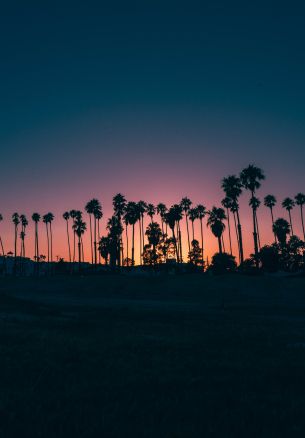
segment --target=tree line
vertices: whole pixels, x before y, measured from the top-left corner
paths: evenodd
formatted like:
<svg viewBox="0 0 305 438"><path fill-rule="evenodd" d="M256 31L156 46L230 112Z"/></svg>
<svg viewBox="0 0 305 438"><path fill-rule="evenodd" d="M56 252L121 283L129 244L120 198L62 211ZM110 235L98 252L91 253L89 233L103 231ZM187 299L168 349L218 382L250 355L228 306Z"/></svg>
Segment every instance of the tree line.
<svg viewBox="0 0 305 438"><path fill-rule="evenodd" d="M65 211L62 216L66 223L66 231L69 262L81 264L84 260L84 251L83 236L86 231L90 234L90 260L92 265L96 266L101 263L112 266L135 266L135 233L138 232L139 242L140 264L156 266L174 258L178 263L187 262L205 269L204 254L204 219L218 242L218 259L230 265L235 259L232 248L233 235L237 241L238 253L238 264L242 267L251 264L258 269L262 264L262 254L271 256L271 249L279 255L286 251L289 242L298 247L298 254L304 258L304 247L305 235L303 209L305 202L305 194L299 193L293 198L285 198L282 202L282 206L287 212L287 220L283 218L274 219L274 208L277 202L276 197L270 194L264 197L263 204L270 210L270 230L274 238L273 246L263 246L261 240L257 212L261 205L261 201L257 196L257 192L265 178L263 170L250 164L237 175L230 175L222 179L221 184L224 194L220 206L214 206L209 210L202 204L194 205L188 197L183 197L180 203L167 207L163 202L156 205L142 201L136 202L126 200L125 196L119 193L113 197L113 214L106 222L107 235L101 235L101 221L103 217L102 205L98 199L92 199L85 205L84 212L77 210ZM55 216L50 212L44 215L34 212L31 218L35 225L34 240L34 259L37 265L45 259L49 264L53 262L53 233L52 224ZM12 218L14 229L14 253L5 253L3 241L0 235L0 243L3 259L9 256L14 257L14 265L16 271L18 259L26 258L26 230L29 222L24 214L13 213ZM253 253L248 261L244 259L243 230L239 212L240 208L239 202L242 191L248 191L253 231ZM294 231L291 211L295 206L299 207L303 235L301 239L294 235ZM39 222L44 224L47 241L47 256L41 255L39 248ZM187 260L183 260L181 229L181 221L185 221L187 240ZM194 221L200 222L200 240L195 239ZM223 236L226 228L228 232L229 251L225 252ZM145 215L150 219L149 225L144 230L144 219ZM85 213L89 219L85 222ZM0 222L4 219L0 214ZM155 221L158 215L160 221ZM288 235L291 239L287 243ZM131 229L131 242L129 235Z"/></svg>

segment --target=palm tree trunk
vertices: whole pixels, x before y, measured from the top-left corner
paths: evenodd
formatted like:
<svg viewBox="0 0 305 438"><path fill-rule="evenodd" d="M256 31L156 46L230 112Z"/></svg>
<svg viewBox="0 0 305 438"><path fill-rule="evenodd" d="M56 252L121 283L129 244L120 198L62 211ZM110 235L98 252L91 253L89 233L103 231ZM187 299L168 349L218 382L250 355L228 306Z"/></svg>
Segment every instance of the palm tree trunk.
<svg viewBox="0 0 305 438"><path fill-rule="evenodd" d="M200 222L201 234L201 245L202 261L202 267L204 270L204 256L203 241L203 227L202 218L200 218Z"/></svg>
<svg viewBox="0 0 305 438"><path fill-rule="evenodd" d="M132 266L134 266L134 224L132 224Z"/></svg>
<svg viewBox="0 0 305 438"><path fill-rule="evenodd" d="M140 240L139 238L140 242L140 265L142 265L142 251L143 253L142 248L142 231L141 220L141 216L139 219L139 228ZM143 249L144 251L144 248Z"/></svg>
<svg viewBox="0 0 305 438"><path fill-rule="evenodd" d="M94 218L94 263L96 267L97 263L97 228L96 223L97 221L95 217Z"/></svg>
<svg viewBox="0 0 305 438"><path fill-rule="evenodd" d="M66 229L67 233L68 245L69 261L71 264L71 252L70 243L69 228L68 219L66 222Z"/></svg>
<svg viewBox="0 0 305 438"><path fill-rule="evenodd" d="M260 236L258 223L257 212L255 212L256 220L257 233L258 239L258 245L260 251L261 247Z"/></svg>
<svg viewBox="0 0 305 438"><path fill-rule="evenodd" d="M230 218L230 213L228 207L227 209L227 215L228 229L229 241L230 251L231 256L232 254L232 244L231 235Z"/></svg>
<svg viewBox="0 0 305 438"><path fill-rule="evenodd" d="M178 221L179 234L179 238L180 254L180 263L182 263L183 262L182 247L181 230L180 225L180 221Z"/></svg>
<svg viewBox="0 0 305 438"><path fill-rule="evenodd" d="M257 269L259 267L258 254L258 241L257 236L256 221L256 217L255 210L256 209L252 208L253 230L254 250L255 261ZM252 194L252 198L254 195L255 194Z"/></svg>
<svg viewBox="0 0 305 438"><path fill-rule="evenodd" d="M78 255L79 269L79 273L81 270L81 240L79 236L78 241Z"/></svg>
<svg viewBox="0 0 305 438"><path fill-rule="evenodd" d="M91 262L93 266L94 257L93 259L93 245L92 228L92 220L91 213L89 213L89 223L90 235L91 251ZM90 210L92 211L91 208Z"/></svg>
<svg viewBox="0 0 305 438"><path fill-rule="evenodd" d="M221 236L219 236L218 239L219 248L219 252L221 255L223 251L222 250L222 243Z"/></svg>
<svg viewBox="0 0 305 438"><path fill-rule="evenodd" d="M100 232L100 219L97 220L98 232L98 242L100 242L100 237L101 239ZM99 264L101 264L101 255L99 250L98 252L98 256Z"/></svg>
<svg viewBox="0 0 305 438"><path fill-rule="evenodd" d="M51 258L51 262L53 262L53 239L52 226L51 221L49 225L50 227L50 250Z"/></svg>
<svg viewBox="0 0 305 438"><path fill-rule="evenodd" d="M176 240L174 226L172 229L173 240L174 240L175 253L177 261L178 261L178 255L177 242Z"/></svg>
<svg viewBox="0 0 305 438"><path fill-rule="evenodd" d="M223 234L222 233L221 240L222 238L222 243L223 251L226 252L224 240Z"/></svg>
<svg viewBox="0 0 305 438"><path fill-rule="evenodd" d="M128 225L126 224L125 232L126 236L126 246L127 256L126 254L127 268L129 265L129 245L128 230Z"/></svg>
<svg viewBox="0 0 305 438"><path fill-rule="evenodd" d="M301 220L303 233L304 239L305 242L305 229L304 224L303 209L303 205L300 205Z"/></svg>
<svg viewBox="0 0 305 438"><path fill-rule="evenodd" d="M4 247L1 235L0 237L0 243L3 259L3 272L6 273L6 261L5 256Z"/></svg>
<svg viewBox="0 0 305 438"><path fill-rule="evenodd" d="M191 250L190 241L189 231L188 218L187 213L185 213L186 222L187 234L188 240L188 244L189 254Z"/></svg>
<svg viewBox="0 0 305 438"><path fill-rule="evenodd" d="M238 230L239 241L240 259L240 263L242 264L244 260L243 249L242 232L241 224L240 223L239 210L237 210L237 214Z"/></svg>
<svg viewBox="0 0 305 438"><path fill-rule="evenodd" d="M73 263L75 262L76 252L76 233L74 229L73 231ZM75 218L73 218L73 225L75 225Z"/></svg>
<svg viewBox="0 0 305 438"><path fill-rule="evenodd" d="M270 207L270 210L272 222L272 230L273 228L274 222L274 218L273 211L272 207ZM275 242L276 244L277 242L277 238L275 233L273 231Z"/></svg>
<svg viewBox="0 0 305 438"><path fill-rule="evenodd" d="M192 221L192 240L194 240L194 221Z"/></svg>
<svg viewBox="0 0 305 438"><path fill-rule="evenodd" d="M145 240L144 225L144 214L141 215L142 236L142 252L144 252Z"/></svg>
<svg viewBox="0 0 305 438"><path fill-rule="evenodd" d="M49 265L50 260L50 256L49 243L49 234L48 223L46 223L47 240L47 260Z"/></svg>
<svg viewBox="0 0 305 438"><path fill-rule="evenodd" d="M289 209L288 214L289 212L289 217L291 229L291 235L294 235L292 221L291 212Z"/></svg>

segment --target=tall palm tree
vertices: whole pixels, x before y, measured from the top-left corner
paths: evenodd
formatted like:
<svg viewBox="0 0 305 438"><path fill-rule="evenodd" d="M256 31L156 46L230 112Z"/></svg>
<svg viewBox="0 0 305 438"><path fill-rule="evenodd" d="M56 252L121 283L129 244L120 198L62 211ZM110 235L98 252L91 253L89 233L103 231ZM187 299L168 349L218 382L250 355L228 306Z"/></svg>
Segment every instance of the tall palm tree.
<svg viewBox="0 0 305 438"><path fill-rule="evenodd" d="M123 218L123 220L125 225L125 229L126 245L126 261L128 267L129 265L129 246L128 229L128 225L130 225L129 222L128 215L125 214Z"/></svg>
<svg viewBox="0 0 305 438"><path fill-rule="evenodd" d="M142 200L140 200L137 204L138 213L139 219L140 239L140 264L142 264L142 256L144 248L144 214L147 210L148 206L146 202Z"/></svg>
<svg viewBox="0 0 305 438"><path fill-rule="evenodd" d="M256 190L260 188L261 182L265 179L265 175L261 169L253 165L249 165L249 166L241 171L240 175L240 179L242 184L245 189L250 191L251 195L251 199L255 197ZM254 248L255 260L257 268L259 267L258 250L258 240L257 229L256 210L252 205L253 227L253 232Z"/></svg>
<svg viewBox="0 0 305 438"><path fill-rule="evenodd" d="M192 240L195 240L194 233L194 222L197 218L198 220L198 212L196 208L190 208L189 213L188 211L188 216L191 222L192 228Z"/></svg>
<svg viewBox="0 0 305 438"><path fill-rule="evenodd" d="M103 216L103 214L102 209L98 210L95 210L94 213L94 218L97 222L97 229L98 243L100 240L100 222ZM101 255L99 251L98 250L99 256L99 264L101 261Z"/></svg>
<svg viewBox="0 0 305 438"><path fill-rule="evenodd" d="M215 237L217 237L218 241L219 249L219 253L223 253L222 243L222 239L221 239L223 232L225 229L225 224L222 222L226 219L225 210L222 208L218 208L214 206L208 213L209 217L208 218L207 224L211 229L211 230Z"/></svg>
<svg viewBox="0 0 305 438"><path fill-rule="evenodd" d="M34 250L35 255L34 258L38 267L39 259L39 239L38 228L38 224L41 218L40 214L38 213L33 213L32 215L32 219L35 224L35 252Z"/></svg>
<svg viewBox="0 0 305 438"><path fill-rule="evenodd" d="M85 205L85 209L89 216L90 237L91 247L91 260L92 264L97 264L97 219L101 212L102 212L102 208L99 200L95 198L93 198ZM92 226L92 217L94 222L94 226Z"/></svg>
<svg viewBox="0 0 305 438"><path fill-rule="evenodd" d="M225 193L228 198L232 199L232 205L231 210L234 216L234 221L237 221L238 242L239 250L239 256L240 262L242 265L244 258L243 249L243 245L242 230L239 213L239 206L238 199L242 192L242 184L240 179L235 175L230 175L227 177L223 178L221 186Z"/></svg>
<svg viewBox="0 0 305 438"><path fill-rule="evenodd" d="M94 212L95 207L94 202L94 200L91 200L87 202L85 206L85 211L88 213L89 217L89 223L90 241L91 258L91 262L92 266L94 262L94 256L93 251L94 253L93 246L93 237L92 220L92 216Z"/></svg>
<svg viewBox="0 0 305 438"><path fill-rule="evenodd" d="M53 262L53 236L52 223L54 219L54 217L53 213L50 212L46 215L48 215L48 220L50 232L50 252L51 262Z"/></svg>
<svg viewBox="0 0 305 438"><path fill-rule="evenodd" d="M14 224L15 231L14 246L14 274L16 274L17 262L17 243L18 231L18 227L20 223L20 218L18 213L13 213L12 218L12 220Z"/></svg>
<svg viewBox="0 0 305 438"><path fill-rule="evenodd" d="M233 202L232 199L226 196L221 202L222 206L226 209L227 216L228 230L229 239L230 251L231 256L232 254L232 241L231 236L230 217L230 211L232 207Z"/></svg>
<svg viewBox="0 0 305 438"><path fill-rule="evenodd" d="M282 247L286 247L287 236L290 232L290 226L288 222L284 219L283 218L279 218L274 222L273 227L273 231L277 237L279 243Z"/></svg>
<svg viewBox="0 0 305 438"><path fill-rule="evenodd" d="M24 258L25 258L25 238L26 234L25 232L28 225L28 221L25 215L23 214L20 215L21 229L20 237L21 239L21 247L20 256Z"/></svg>
<svg viewBox="0 0 305 438"><path fill-rule="evenodd" d="M186 221L187 234L188 242L188 253L190 253L191 249L189 231L188 218L190 209L192 204L192 201L187 197L183 197L180 203L181 208L184 213Z"/></svg>
<svg viewBox="0 0 305 438"><path fill-rule="evenodd" d="M119 193L113 197L113 204L114 214L118 219L120 224L122 225L122 218L126 209L126 206L127 202L125 198L125 196L120 193ZM122 263L123 265L123 243L122 236L120 236L120 249L118 261L118 265L121 266Z"/></svg>
<svg viewBox="0 0 305 438"><path fill-rule="evenodd" d="M132 256L131 258L132 262L132 266L134 266L135 262L134 241L135 241L134 236L135 238L135 225L139 219L139 211L138 206L136 202L131 201L127 203L126 208L125 215L126 219L128 222L132 227Z"/></svg>
<svg viewBox="0 0 305 438"><path fill-rule="evenodd" d="M182 263L183 259L182 254L182 243L181 236L180 221L182 220L183 216L182 212L182 208L180 204L175 204L172 206L172 210L173 208L175 214L175 218L177 233L177 243L178 241L177 250L178 248L177 261L180 263Z"/></svg>
<svg viewBox="0 0 305 438"><path fill-rule="evenodd" d="M301 193L298 193L295 197L296 204L300 207L301 222L302 226L304 240L305 242L305 230L304 223L303 210L303 206L305 203L305 194Z"/></svg>
<svg viewBox="0 0 305 438"><path fill-rule="evenodd" d="M165 204L163 203L159 203L157 206L157 212L160 216L161 220L161 227L163 236L165 235L164 231L165 213L167 212L167 208Z"/></svg>
<svg viewBox="0 0 305 438"><path fill-rule="evenodd" d="M81 216L79 215L78 215L75 220L75 223L73 224L73 228L75 231L76 235L78 238L78 257L79 267L79 271L81 270L82 252L81 248L82 246L82 237L87 228L86 223L83 221Z"/></svg>
<svg viewBox="0 0 305 438"><path fill-rule="evenodd" d="M289 217L290 226L291 234L294 235L292 222L291 211L293 208L295 204L294 200L288 197L284 199L282 203L282 207L286 209L288 211Z"/></svg>
<svg viewBox="0 0 305 438"><path fill-rule="evenodd" d="M63 217L66 222L66 229L67 235L68 247L69 261L71 264L71 253L70 240L69 225L70 213L67 211L63 213Z"/></svg>
<svg viewBox="0 0 305 438"><path fill-rule="evenodd" d="M270 209L271 218L272 222L272 227L273 229L274 221L273 209L275 206L277 201L276 200L275 196L271 195L266 195L264 199L264 205L268 208ZM276 235L274 232L275 240L275 244L276 242Z"/></svg>
<svg viewBox="0 0 305 438"><path fill-rule="evenodd" d="M72 220L73 239L73 255L72 259L74 263L75 262L76 246L76 233L73 227L73 226L75 223L77 211L73 209L71 210L70 211L70 216Z"/></svg>
<svg viewBox="0 0 305 438"><path fill-rule="evenodd" d="M110 251L110 237L108 236L104 236L100 238L99 243L98 249L102 258L105 260L105 264L107 267Z"/></svg>
<svg viewBox="0 0 305 438"><path fill-rule="evenodd" d="M206 208L202 204L198 204L196 208L197 210L198 217L200 221L201 237L201 244L202 262L202 267L204 264L204 254L203 235L203 218L206 216L207 212Z"/></svg>
<svg viewBox="0 0 305 438"><path fill-rule="evenodd" d="M178 262L179 262L179 256L177 244L177 241L175 233L175 229L177 217L177 209L174 208L172 205L165 215L165 221L171 230L172 232L172 237L174 245L175 250L175 254Z"/></svg>
<svg viewBox="0 0 305 438"><path fill-rule="evenodd" d="M48 226L49 222L49 218L48 214L44 214L46 215L43 215L43 222L46 226L47 244L47 257L48 265L50 262L50 243L49 228Z"/></svg>

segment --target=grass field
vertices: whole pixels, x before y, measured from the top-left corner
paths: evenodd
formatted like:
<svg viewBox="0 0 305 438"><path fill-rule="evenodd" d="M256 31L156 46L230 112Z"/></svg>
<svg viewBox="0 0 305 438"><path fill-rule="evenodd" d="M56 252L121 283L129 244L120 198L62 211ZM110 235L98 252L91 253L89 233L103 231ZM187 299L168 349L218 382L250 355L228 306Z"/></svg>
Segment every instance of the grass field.
<svg viewBox="0 0 305 438"><path fill-rule="evenodd" d="M0 279L0 437L107 437L278 437L305 436L305 278L271 277L213 277L198 275L143 277L107 276L86 278Z"/></svg>

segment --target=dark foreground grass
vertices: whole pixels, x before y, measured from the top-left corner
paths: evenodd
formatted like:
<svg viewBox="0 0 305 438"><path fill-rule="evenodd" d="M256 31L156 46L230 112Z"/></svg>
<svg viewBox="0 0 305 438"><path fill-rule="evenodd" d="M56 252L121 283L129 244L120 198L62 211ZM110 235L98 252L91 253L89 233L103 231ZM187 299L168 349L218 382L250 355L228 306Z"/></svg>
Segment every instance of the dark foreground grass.
<svg viewBox="0 0 305 438"><path fill-rule="evenodd" d="M305 436L305 278L208 277L196 276L153 278L102 277L96 278L4 279L0 283L0 437L6 437L177 437L278 437Z"/></svg>

